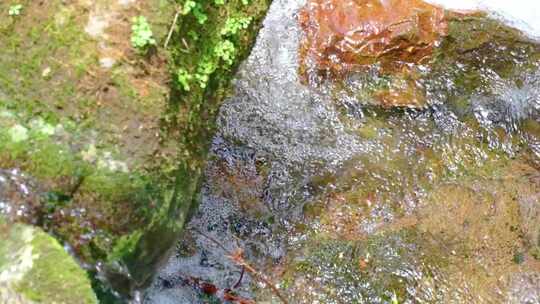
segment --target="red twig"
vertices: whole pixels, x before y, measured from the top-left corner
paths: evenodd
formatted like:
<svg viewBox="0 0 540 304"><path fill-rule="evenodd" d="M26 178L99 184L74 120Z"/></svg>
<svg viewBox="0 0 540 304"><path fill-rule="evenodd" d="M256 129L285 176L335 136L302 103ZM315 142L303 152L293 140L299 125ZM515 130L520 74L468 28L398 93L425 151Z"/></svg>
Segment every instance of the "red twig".
<svg viewBox="0 0 540 304"><path fill-rule="evenodd" d="M242 267L242 273L241 277L239 281L234 288L239 284L245 270L252 274L255 279L261 282L271 290L273 294L279 298L281 302L285 304L289 304L287 299L283 296L279 290L265 275L258 271L245 260L243 256L243 249L238 248L233 252L229 251L224 245L210 236L203 233L197 229L192 229L196 232L214 243L224 251L225 251L230 259L238 265ZM243 302L239 304L244 304Z"/></svg>
<svg viewBox="0 0 540 304"><path fill-rule="evenodd" d="M233 287L233 289L235 289L239 287L241 283L245 272L245 268L243 266L241 272L241 273L239 278L237 282Z"/></svg>
<svg viewBox="0 0 540 304"><path fill-rule="evenodd" d="M233 254L228 256L237 264L243 267L255 277L258 281L262 282L271 289L272 292L280 299L283 304L288 304L288 300L284 297L276 286L266 278L266 276L259 272L246 261L243 257L243 249L237 249Z"/></svg>

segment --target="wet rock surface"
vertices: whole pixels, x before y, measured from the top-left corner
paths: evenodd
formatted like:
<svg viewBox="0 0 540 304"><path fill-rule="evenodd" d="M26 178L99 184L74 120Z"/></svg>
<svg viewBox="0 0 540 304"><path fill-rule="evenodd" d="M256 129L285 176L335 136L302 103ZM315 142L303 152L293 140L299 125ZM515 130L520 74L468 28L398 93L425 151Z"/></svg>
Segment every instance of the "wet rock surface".
<svg viewBox="0 0 540 304"><path fill-rule="evenodd" d="M302 84L302 30L296 15L307 7L303 1L278 0L273 3L254 49L237 76L235 95L222 107L207 169L201 203L167 263L159 272L144 298L145 303L221 303L225 289L258 303L279 302L274 292L228 257L237 249L242 249L246 260L278 287L291 303L485 303L538 303L536 274L540 271L535 249L537 215L540 124L538 120L538 76L534 44L507 27L484 16L469 16L463 28L472 28L472 36L459 36L457 19L448 19L447 28L436 38L443 46L451 40L453 47L444 52L432 47L429 53L443 64L430 66L415 62L415 69L390 80L380 74L377 65L370 65L366 74L351 74L337 91L336 84L315 79L316 88ZM390 92L406 102L423 98L430 106L423 109L385 109L366 102L378 92ZM398 88L409 89L413 88L405 97ZM345 10L346 4L329 1ZM205 289L201 282L212 285L213 289Z"/></svg>
<svg viewBox="0 0 540 304"><path fill-rule="evenodd" d="M42 201L40 195L36 182L25 176L19 170L13 169L15 170L0 170L0 215L6 219L13 221L21 221L33 224L37 224L41 216L40 211L42 205Z"/></svg>
<svg viewBox="0 0 540 304"><path fill-rule="evenodd" d="M379 61L385 68L398 69L409 63L417 63L430 59L434 48L438 46L448 31L448 21L445 17L446 13L443 9L420 0L401 0L381 1L377 0L349 1L308 0L305 6L300 12L299 21L306 36L301 45L302 60L307 64L315 64L318 69L327 70L335 74L342 74L359 69Z"/></svg>
<svg viewBox="0 0 540 304"><path fill-rule="evenodd" d="M496 79L504 79L512 82L516 75L521 74L537 63L539 50L538 45L522 33L488 17L482 12L459 12L451 11L419 1L308 1L299 14L299 22L304 33L300 45L300 73L306 83L318 88L325 81L335 82L334 91L346 95L360 103L381 105L385 107L422 107L439 103L454 103L457 96L461 97L465 94L486 93L486 88Z"/></svg>

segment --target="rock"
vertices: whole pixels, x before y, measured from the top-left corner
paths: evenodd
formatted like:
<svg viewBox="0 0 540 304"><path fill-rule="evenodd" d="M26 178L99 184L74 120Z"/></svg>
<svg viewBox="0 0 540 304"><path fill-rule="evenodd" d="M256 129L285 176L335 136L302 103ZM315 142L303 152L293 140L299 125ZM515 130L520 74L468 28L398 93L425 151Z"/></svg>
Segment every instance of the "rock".
<svg viewBox="0 0 540 304"><path fill-rule="evenodd" d="M380 104L385 107L399 106L420 107L424 106L426 103L426 97L424 92L419 87L415 85L415 79L412 79L409 74L407 78L395 77L391 83L390 83L388 88L381 89L374 93L374 99Z"/></svg>
<svg viewBox="0 0 540 304"><path fill-rule="evenodd" d="M300 60L299 71L304 81L312 85L319 85L322 80L330 79L337 84L335 90L345 91L362 103L374 104L386 107L411 107L418 108L442 102L452 102L453 97L466 95L467 99L475 93L489 96L502 81L515 82L515 78L535 70L538 62L539 45L519 31L489 17L481 12L462 12L452 11L417 0L393 0L331 1L310 0L300 13L299 23L305 34L299 46Z"/></svg>
<svg viewBox="0 0 540 304"><path fill-rule="evenodd" d="M36 186L36 183L23 174L18 170L4 170L0 169L0 215L11 221L23 221L32 224L36 224L43 219L40 218L40 210L42 206L39 187Z"/></svg>
<svg viewBox="0 0 540 304"><path fill-rule="evenodd" d="M113 67L116 62L117 61L113 58L108 57L104 57L99 59L100 66L105 69L109 69Z"/></svg>
<svg viewBox="0 0 540 304"><path fill-rule="evenodd" d="M524 188L519 194L518 199L520 208L521 224L526 241L530 248L531 255L538 260L540 260L540 182L540 178L536 172L532 179L536 181L535 187Z"/></svg>
<svg viewBox="0 0 540 304"><path fill-rule="evenodd" d="M433 50L440 42L442 37L446 35L448 30L448 23L445 17L445 11L441 8L424 2L420 0L393 0L387 1L373 0L351 1L329 0L331 1L310 0L300 14L300 23L307 36L300 47L304 65L313 63L321 70L327 70L336 74L341 74L349 71L356 70L365 65L380 62L388 68L399 68L404 66L408 63L417 63L425 60L431 56Z"/></svg>
<svg viewBox="0 0 540 304"><path fill-rule="evenodd" d="M507 303L538 303L540 300L540 273L536 272L526 272L513 275L510 281L510 287L507 293Z"/></svg>
<svg viewBox="0 0 540 304"><path fill-rule="evenodd" d="M199 198L198 193L204 164L219 107L230 88L234 71L250 51L262 18L269 4L267 0L248 1L235 0L219 6L209 2L199 7L206 20L204 28L192 20L196 18L193 14L181 15L177 23L183 30L169 39L168 50L183 48L187 41L191 51L167 59L162 46L173 20L176 4L172 1L152 0L139 9L135 0L85 1L73 3L64 1L28 4L17 22L29 24L19 31L10 31L0 37L1 45L11 46L0 55L0 77L2 81L0 96L0 170L0 179L4 175L10 179L0 181L0 212L10 219L37 225L50 232L67 244L89 272L97 278L96 288L128 299L136 288L141 288L153 274L154 268L179 236L189 211ZM144 55L134 51L130 42L131 20L136 14L147 17L158 45L150 52ZM234 45L234 61L225 63L214 54L215 46L224 38L221 33L229 20L223 16L245 16L251 17L249 28L239 30L226 40ZM169 80L169 72L181 68L194 73L207 64L213 65L207 89L193 83L191 92L184 92ZM11 178L15 169L39 185L39 193L26 192L19 186L28 184ZM30 34L35 38L24 51L14 44ZM12 17L0 22L1 33L16 21ZM1 2L0 9L7 11L9 4ZM19 69L25 64L33 67L29 70Z"/></svg>
<svg viewBox="0 0 540 304"><path fill-rule="evenodd" d="M448 9L451 9L463 11L469 11L482 9L490 11L497 18L525 32L532 37L539 37L540 31L540 3L526 0L507 1L501 0L488 1L480 0L427 0L428 2L442 6Z"/></svg>
<svg viewBox="0 0 540 304"><path fill-rule="evenodd" d="M8 224L0 218L0 303L89 303L98 303L95 295L92 290L90 281L86 274L68 254L56 240L39 229L21 224Z"/></svg>
<svg viewBox="0 0 540 304"><path fill-rule="evenodd" d="M451 183L441 185L431 192L426 202L422 203L418 211L419 229L445 244L449 250L460 256L462 265L472 268L482 266L499 277L510 271L513 262L523 259L515 256L520 252L521 244L518 231L515 227L519 227L519 213L517 204L513 199L514 191L512 184L513 180L508 180L503 183L493 185L493 181L478 179L474 181L468 181L462 185ZM480 275L483 284L495 283L489 281L485 275ZM477 274L482 272L478 269Z"/></svg>

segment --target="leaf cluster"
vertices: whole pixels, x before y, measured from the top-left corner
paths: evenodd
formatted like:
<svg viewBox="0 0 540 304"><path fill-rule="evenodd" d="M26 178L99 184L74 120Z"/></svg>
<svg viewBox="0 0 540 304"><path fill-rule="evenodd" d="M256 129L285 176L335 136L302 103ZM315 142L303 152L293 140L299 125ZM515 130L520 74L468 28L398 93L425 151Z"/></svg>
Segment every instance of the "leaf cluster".
<svg viewBox="0 0 540 304"><path fill-rule="evenodd" d="M133 47L138 50L142 52L146 52L150 47L156 45L156 41L153 35L153 33L147 20L145 16L137 16L132 19L132 29L131 42Z"/></svg>
<svg viewBox="0 0 540 304"><path fill-rule="evenodd" d="M212 74L220 67L226 69L233 64L236 57L237 51L234 41L241 31L247 29L251 23L253 18L244 16L237 16L233 17L228 17L225 22L216 32L216 38L212 39L212 44L208 46L211 52L204 54L198 62L195 69L190 72L186 67L179 67L176 72L176 79L180 88L185 91L190 91L192 87L191 85L194 81L201 89L205 89ZM204 24L208 18L201 3L194 0L185 0L181 8L180 14L186 16L192 15L198 24ZM188 31L187 36L188 37L198 41L199 35L192 31ZM213 4L217 6L221 6L225 5L225 0L214 0ZM247 2L242 1L245 6Z"/></svg>
<svg viewBox="0 0 540 304"><path fill-rule="evenodd" d="M21 13L23 7L22 4L16 4L9 7L8 12L9 16L19 16Z"/></svg>

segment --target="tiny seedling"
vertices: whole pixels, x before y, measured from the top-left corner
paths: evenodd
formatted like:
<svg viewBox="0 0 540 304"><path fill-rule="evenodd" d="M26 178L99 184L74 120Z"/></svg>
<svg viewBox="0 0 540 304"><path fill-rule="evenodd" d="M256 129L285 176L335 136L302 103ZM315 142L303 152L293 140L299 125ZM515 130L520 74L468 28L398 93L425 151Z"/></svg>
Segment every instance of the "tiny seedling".
<svg viewBox="0 0 540 304"><path fill-rule="evenodd" d="M206 22L208 18L206 14L204 13L203 8L200 4L192 0L186 0L180 11L181 16L182 15L186 15L190 13L191 11L195 17L198 23L202 25Z"/></svg>
<svg viewBox="0 0 540 304"><path fill-rule="evenodd" d="M228 36L236 35L240 30L248 28L253 18L249 17L238 17L236 18L231 18L227 19L223 28L221 29L220 34L224 36L230 35Z"/></svg>
<svg viewBox="0 0 540 304"><path fill-rule="evenodd" d="M23 7L22 4L17 4L10 6L8 12L9 16L19 16L21 13Z"/></svg>
<svg viewBox="0 0 540 304"><path fill-rule="evenodd" d="M231 65L233 64L233 61L235 57L236 50L234 45L231 41L227 40L223 40L214 48L214 52L217 57L222 59L226 64Z"/></svg>
<svg viewBox="0 0 540 304"><path fill-rule="evenodd" d="M195 1L191 0L186 0L181 10L181 14L183 15L187 15L188 14L194 9L197 4Z"/></svg>
<svg viewBox="0 0 540 304"><path fill-rule="evenodd" d="M131 42L133 47L138 50L142 52L146 52L150 46L152 46L156 44L152 31L149 24L147 20L144 16L137 16L132 19L132 29Z"/></svg>
<svg viewBox="0 0 540 304"><path fill-rule="evenodd" d="M195 77L198 82L201 89L205 89L210 78L210 75L215 71L217 67L215 62L213 58L209 57L206 57L201 60L197 69L197 74L196 72Z"/></svg>
<svg viewBox="0 0 540 304"><path fill-rule="evenodd" d="M395 292L393 292L391 300L391 304L399 304L399 301L397 296Z"/></svg>
<svg viewBox="0 0 540 304"><path fill-rule="evenodd" d="M202 7L198 2L197 5L192 9L193 14L197 20L198 23L202 25L203 24L207 21L208 17L204 12Z"/></svg>
<svg viewBox="0 0 540 304"><path fill-rule="evenodd" d="M190 91L190 84L189 84L193 77L189 72L184 69L180 68L181 69L178 69L176 74L178 83L181 85L182 89L186 91Z"/></svg>

